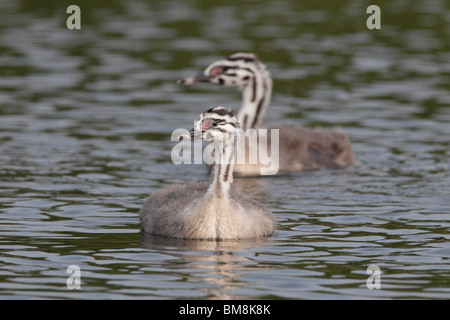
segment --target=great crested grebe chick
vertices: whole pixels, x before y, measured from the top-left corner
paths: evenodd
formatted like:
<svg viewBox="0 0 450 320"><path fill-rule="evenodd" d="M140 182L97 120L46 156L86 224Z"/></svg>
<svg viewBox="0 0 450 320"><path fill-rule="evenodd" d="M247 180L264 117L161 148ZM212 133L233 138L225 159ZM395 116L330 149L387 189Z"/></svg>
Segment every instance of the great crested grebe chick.
<svg viewBox="0 0 450 320"><path fill-rule="evenodd" d="M178 84L191 85L199 82L203 82L238 88L242 93L242 105L237 116L243 130L252 129L258 129L261 124L272 95L272 79L264 64L252 53L236 53L227 58L215 62L210 65L201 73L196 76L179 80ZM338 169L344 168L356 164L356 159L347 136L342 130L337 128L329 129L313 129L303 128L293 125L287 126L271 126L266 129L279 129L279 168L278 173L285 173L315 170L323 168ZM236 175L259 175L262 165L245 163L236 165L235 170ZM253 152L251 144L242 143L241 148L245 154ZM271 142L271 135L268 136L268 150Z"/></svg>
<svg viewBox="0 0 450 320"><path fill-rule="evenodd" d="M276 224L274 215L252 200L232 191L231 186L233 179L233 169L235 164L240 132L238 121L231 110L223 107L215 107L201 114L197 123L186 135L180 136L180 139L201 139L215 144L215 163L209 183L202 183L194 182L174 185L155 192L146 200L140 211L141 229L148 233L163 236L190 239L213 239L217 240L253 238L271 236L274 232Z"/></svg>

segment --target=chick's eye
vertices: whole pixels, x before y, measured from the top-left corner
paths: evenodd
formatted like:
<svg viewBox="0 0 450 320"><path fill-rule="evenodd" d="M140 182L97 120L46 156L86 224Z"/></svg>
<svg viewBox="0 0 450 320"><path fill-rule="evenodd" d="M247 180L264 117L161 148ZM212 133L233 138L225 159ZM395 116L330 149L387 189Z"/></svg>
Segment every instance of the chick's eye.
<svg viewBox="0 0 450 320"><path fill-rule="evenodd" d="M211 75L216 76L220 75L222 72L222 68L220 67L216 67L214 68L210 71L210 73Z"/></svg>
<svg viewBox="0 0 450 320"><path fill-rule="evenodd" d="M218 123L216 122L212 122L212 127L217 127Z"/></svg>

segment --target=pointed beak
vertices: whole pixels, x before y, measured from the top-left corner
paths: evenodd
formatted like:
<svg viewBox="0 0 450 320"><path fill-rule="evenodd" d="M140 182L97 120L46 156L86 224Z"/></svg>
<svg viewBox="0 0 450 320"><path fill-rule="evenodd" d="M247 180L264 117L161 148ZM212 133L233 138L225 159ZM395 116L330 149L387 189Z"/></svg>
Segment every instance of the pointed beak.
<svg viewBox="0 0 450 320"><path fill-rule="evenodd" d="M195 76L177 80L177 84L184 85L191 85L198 82L210 82L210 80L214 77L205 75L202 73L200 73Z"/></svg>
<svg viewBox="0 0 450 320"><path fill-rule="evenodd" d="M202 131L200 130L195 126L194 127L190 129L187 133L184 134L179 136L178 139L179 141L186 140L190 140L201 137L202 135Z"/></svg>

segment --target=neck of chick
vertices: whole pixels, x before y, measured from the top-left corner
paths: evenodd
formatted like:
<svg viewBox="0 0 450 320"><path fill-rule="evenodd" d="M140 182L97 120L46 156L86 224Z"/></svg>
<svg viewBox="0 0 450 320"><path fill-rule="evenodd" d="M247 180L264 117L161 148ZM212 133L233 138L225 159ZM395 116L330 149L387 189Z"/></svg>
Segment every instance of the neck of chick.
<svg viewBox="0 0 450 320"><path fill-rule="evenodd" d="M220 200L227 201L229 200L229 194L231 185L233 181L233 171L236 160L237 150L239 139L237 132L226 132L221 138L217 138L213 143L215 144L215 165L213 169L210 185L207 192L207 196L213 197Z"/></svg>
<svg viewBox="0 0 450 320"><path fill-rule="evenodd" d="M257 129L261 123L264 117L271 98L272 90L272 81L268 71L256 69L254 72L254 76L251 81L241 88L242 91L243 101L241 108L238 113L237 117L241 127L244 131L251 128L253 129Z"/></svg>

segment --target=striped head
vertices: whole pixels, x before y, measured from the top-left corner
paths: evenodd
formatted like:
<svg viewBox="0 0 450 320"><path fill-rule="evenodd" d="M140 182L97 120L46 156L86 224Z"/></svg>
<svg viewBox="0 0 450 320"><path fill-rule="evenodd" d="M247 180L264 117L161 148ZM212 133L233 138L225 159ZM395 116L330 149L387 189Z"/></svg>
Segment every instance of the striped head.
<svg viewBox="0 0 450 320"><path fill-rule="evenodd" d="M269 73L266 68L254 54L248 53L235 53L227 58L214 62L201 73L196 76L179 80L178 84L191 85L198 82L214 83L219 85L235 87L242 91L243 97L243 104L237 116L242 128L244 131L250 128L257 129L261 123L271 99L272 89L272 80Z"/></svg>
<svg viewBox="0 0 450 320"><path fill-rule="evenodd" d="M179 137L179 140L188 139L201 139L204 141L224 141L225 138L231 136L229 135L235 136L239 127L239 123L233 112L230 108L220 107L210 108L208 111L201 113L199 119L194 126L188 133Z"/></svg>
<svg viewBox="0 0 450 320"><path fill-rule="evenodd" d="M270 78L270 74L266 69L265 65L261 63L257 56L251 53L236 53L226 58L215 62L210 65L201 73L193 77L182 79L178 81L179 84L190 85L199 82L203 82L227 86L235 87L243 91L247 86L253 84L255 78Z"/></svg>

